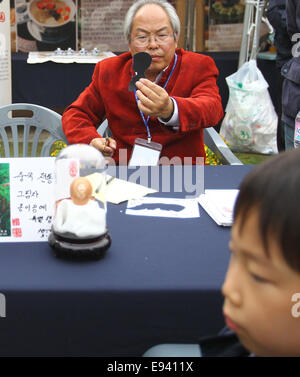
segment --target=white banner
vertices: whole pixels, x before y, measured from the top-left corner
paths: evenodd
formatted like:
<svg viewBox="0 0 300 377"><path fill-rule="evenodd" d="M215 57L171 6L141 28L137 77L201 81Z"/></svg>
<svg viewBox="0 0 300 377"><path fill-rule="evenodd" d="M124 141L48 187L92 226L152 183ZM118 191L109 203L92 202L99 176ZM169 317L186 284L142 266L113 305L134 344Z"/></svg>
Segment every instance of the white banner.
<svg viewBox="0 0 300 377"><path fill-rule="evenodd" d="M11 76L11 55L10 14L10 0L0 0L0 106L1 106L13 103L12 102Z"/></svg>

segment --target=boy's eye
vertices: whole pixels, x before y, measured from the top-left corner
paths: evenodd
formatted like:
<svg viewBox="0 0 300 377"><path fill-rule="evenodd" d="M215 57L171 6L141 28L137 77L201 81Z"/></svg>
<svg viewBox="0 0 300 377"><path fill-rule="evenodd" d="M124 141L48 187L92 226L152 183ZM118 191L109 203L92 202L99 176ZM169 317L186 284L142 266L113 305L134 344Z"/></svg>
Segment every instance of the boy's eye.
<svg viewBox="0 0 300 377"><path fill-rule="evenodd" d="M250 275L252 278L254 280L259 283L267 283L268 281L268 280L260 276L253 273L250 273Z"/></svg>

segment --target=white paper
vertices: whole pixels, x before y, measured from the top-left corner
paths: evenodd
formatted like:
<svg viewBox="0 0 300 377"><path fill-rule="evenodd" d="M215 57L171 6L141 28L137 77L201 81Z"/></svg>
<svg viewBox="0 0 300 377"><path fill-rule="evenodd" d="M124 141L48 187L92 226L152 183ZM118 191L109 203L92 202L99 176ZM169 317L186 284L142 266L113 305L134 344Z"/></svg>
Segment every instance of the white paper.
<svg viewBox="0 0 300 377"><path fill-rule="evenodd" d="M38 158L2 158L0 163L9 163L9 168L10 204L11 236L0 236L0 242L20 242L47 241L51 229L52 219L54 212L54 168L55 158L51 157L42 157Z"/></svg>
<svg viewBox="0 0 300 377"><path fill-rule="evenodd" d="M127 200L140 198L146 195L157 192L156 190L147 187L142 185L120 179L107 175L107 184L105 190L105 199L106 201L114 204L118 204ZM99 194L95 192L98 186L99 178L99 173L95 173L86 177L91 181L91 185L92 184L95 198L103 202L103 194L100 190Z"/></svg>
<svg viewBox="0 0 300 377"><path fill-rule="evenodd" d="M198 198L198 202L213 219L218 225L227 226L231 226L233 221L233 211L235 202L239 192L239 190L235 189L222 190L212 189L210 190L205 190L205 193L200 195Z"/></svg>
<svg viewBox="0 0 300 377"><path fill-rule="evenodd" d="M168 198L148 197L146 198L134 199L129 201L126 210L126 214L131 215L161 217L184 218L195 218L200 216L199 210L198 203L196 199L186 199Z"/></svg>
<svg viewBox="0 0 300 377"><path fill-rule="evenodd" d="M29 52L27 60L27 64L33 64L42 63L50 61L57 63L66 63L64 64L73 63L80 63L95 64L102 60L107 59L105 58L116 56L113 52L107 51L99 52L99 54L95 55L90 54L84 55L79 54L79 52L75 52L69 55L65 51L60 55L58 55L53 52L46 51L44 52Z"/></svg>

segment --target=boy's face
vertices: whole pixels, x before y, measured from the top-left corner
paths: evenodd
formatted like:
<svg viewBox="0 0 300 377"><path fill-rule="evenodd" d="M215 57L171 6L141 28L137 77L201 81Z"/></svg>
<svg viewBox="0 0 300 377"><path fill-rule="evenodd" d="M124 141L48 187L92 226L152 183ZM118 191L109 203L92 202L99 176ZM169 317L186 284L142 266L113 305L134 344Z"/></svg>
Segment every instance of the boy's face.
<svg viewBox="0 0 300 377"><path fill-rule="evenodd" d="M222 291L225 297L223 309L227 325L236 332L240 340L248 350L258 356L300 356L300 316L295 317L295 309L292 313L292 307L297 303L292 301L292 296L296 293L300 293L300 274L291 269L282 257L281 251L273 239L269 239L269 245L270 259L266 256L258 230L258 215L256 210L250 213L247 217L242 233L239 233L240 219L236 220L232 230L230 246L232 253L230 262Z"/></svg>

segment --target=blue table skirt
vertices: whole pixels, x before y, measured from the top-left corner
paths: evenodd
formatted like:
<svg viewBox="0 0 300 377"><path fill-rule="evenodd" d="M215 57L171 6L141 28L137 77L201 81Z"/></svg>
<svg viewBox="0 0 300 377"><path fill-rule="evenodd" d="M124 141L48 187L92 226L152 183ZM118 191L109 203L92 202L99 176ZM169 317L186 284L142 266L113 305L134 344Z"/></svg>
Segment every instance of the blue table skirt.
<svg viewBox="0 0 300 377"><path fill-rule="evenodd" d="M6 318L0 318L0 356L140 356L152 345L163 342L194 343L201 336L215 334L224 326L221 310L223 300L220 291L229 260L228 243L231 229L218 226L200 207L201 217L194 219L153 218L125 215L126 203L108 206L108 226L113 242L104 259L99 261L80 262L57 259L47 243L14 243L0 244L0 292L6 296ZM205 188L236 188L251 166L205 166ZM181 196L177 193L168 193L168 197Z"/></svg>

